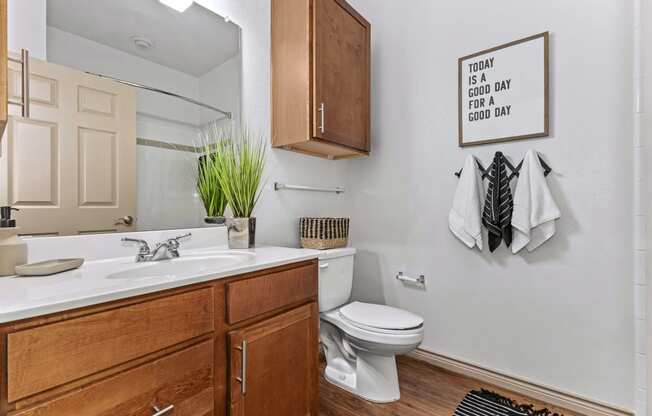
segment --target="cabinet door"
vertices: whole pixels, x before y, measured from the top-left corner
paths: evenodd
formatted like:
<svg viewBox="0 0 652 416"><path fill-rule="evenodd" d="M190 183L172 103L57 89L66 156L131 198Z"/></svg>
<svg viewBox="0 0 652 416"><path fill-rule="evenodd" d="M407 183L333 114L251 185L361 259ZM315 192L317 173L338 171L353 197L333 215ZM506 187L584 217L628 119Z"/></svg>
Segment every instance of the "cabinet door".
<svg viewBox="0 0 652 416"><path fill-rule="evenodd" d="M316 303L312 303L254 325L229 333L230 353L231 416L303 416L310 415L317 416L318 412L317 374L318 356L317 320L318 316Z"/></svg>
<svg viewBox="0 0 652 416"><path fill-rule="evenodd" d="M1 138L6 126L8 118L7 68L8 64L7 27L7 0L0 0L0 138Z"/></svg>
<svg viewBox="0 0 652 416"><path fill-rule="evenodd" d="M369 152L370 142L370 24L343 0L319 0L314 3L313 27L314 27L313 50L315 55L314 76L315 87L313 105L314 116L313 121L314 137L320 139Z"/></svg>

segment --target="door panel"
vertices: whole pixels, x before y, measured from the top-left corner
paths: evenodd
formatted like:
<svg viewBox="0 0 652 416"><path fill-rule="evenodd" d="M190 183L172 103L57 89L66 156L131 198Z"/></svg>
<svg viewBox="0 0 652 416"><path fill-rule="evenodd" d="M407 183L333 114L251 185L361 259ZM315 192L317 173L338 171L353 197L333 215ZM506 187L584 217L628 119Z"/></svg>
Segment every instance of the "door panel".
<svg viewBox="0 0 652 416"><path fill-rule="evenodd" d="M28 120L18 116L19 108L13 109L0 157L0 169L8 180L0 182L0 200L7 201L21 210L16 216L22 234L53 234L62 235L133 230L136 226L116 225L116 218L136 215L136 96L133 88L102 79L62 66L31 58L31 116ZM9 95L20 100L20 71L14 66L9 73Z"/></svg>
<svg viewBox="0 0 652 416"><path fill-rule="evenodd" d="M95 113L101 115L112 117L115 117L115 95L107 92L84 87L80 86L78 89L78 105L80 113Z"/></svg>
<svg viewBox="0 0 652 416"><path fill-rule="evenodd" d="M78 132L79 154L79 182L80 206L86 207L93 206L114 206L116 202L116 193L117 177L116 166L118 162L116 158L116 132L111 132L79 127Z"/></svg>
<svg viewBox="0 0 652 416"><path fill-rule="evenodd" d="M56 79L49 78L44 76L40 76L32 73L30 77L30 103L38 103L44 105L57 106L59 101L58 90L58 83ZM9 99L16 101L21 101L21 73L19 69L9 68L9 78L8 82L9 88Z"/></svg>
<svg viewBox="0 0 652 416"><path fill-rule="evenodd" d="M249 327L229 333L231 360L231 416L303 416L310 415L317 416L317 353L318 349L316 328L317 322L316 304L312 303Z"/></svg>
<svg viewBox="0 0 652 416"><path fill-rule="evenodd" d="M315 63L314 67L315 91L313 106L314 119L313 130L315 137L364 151L369 151L369 130L370 52L369 48L370 24L342 0L321 0L315 2L314 25L314 44Z"/></svg>
<svg viewBox="0 0 652 416"><path fill-rule="evenodd" d="M13 137L21 137L21 140L12 141L9 150L10 159L9 174L9 203L14 206L25 205L32 207L54 207L58 205L58 196L59 172L58 159L59 151L58 124L21 118L15 118L10 124L9 134Z"/></svg>

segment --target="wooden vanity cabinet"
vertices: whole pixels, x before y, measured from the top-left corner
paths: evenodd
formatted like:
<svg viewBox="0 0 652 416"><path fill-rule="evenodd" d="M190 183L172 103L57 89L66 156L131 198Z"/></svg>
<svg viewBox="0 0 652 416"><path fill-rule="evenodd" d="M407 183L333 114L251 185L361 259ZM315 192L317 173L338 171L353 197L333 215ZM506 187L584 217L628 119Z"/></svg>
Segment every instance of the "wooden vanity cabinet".
<svg viewBox="0 0 652 416"><path fill-rule="evenodd" d="M348 158L369 155L370 149L370 24L344 0L272 0L271 36L272 108L272 146L332 159Z"/></svg>
<svg viewBox="0 0 652 416"><path fill-rule="evenodd" d="M251 415L317 416L318 344L317 260L311 260L215 281L0 325L0 416L153 416L202 416Z"/></svg>
<svg viewBox="0 0 652 416"><path fill-rule="evenodd" d="M8 72L8 45L7 40L8 36L7 29L7 0L0 0L0 138L3 135L8 121L8 80L7 76Z"/></svg>

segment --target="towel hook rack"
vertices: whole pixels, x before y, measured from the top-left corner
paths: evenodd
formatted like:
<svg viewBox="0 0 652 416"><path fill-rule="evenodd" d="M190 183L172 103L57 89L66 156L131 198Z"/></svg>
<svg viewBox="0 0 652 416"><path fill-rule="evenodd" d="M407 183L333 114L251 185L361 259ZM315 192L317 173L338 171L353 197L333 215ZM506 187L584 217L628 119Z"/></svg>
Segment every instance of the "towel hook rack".
<svg viewBox="0 0 652 416"><path fill-rule="evenodd" d="M515 168L502 154L502 152L495 152L503 157L506 165L511 171L509 178L510 181L513 177L518 177L521 168L523 163L522 159ZM552 171L552 169L543 159L537 152L537 156L543 168L544 172L544 177L547 177ZM483 180L488 176L492 166L490 164L486 169L476 158L476 162L481 173ZM463 169L459 170L453 174L460 179Z"/></svg>

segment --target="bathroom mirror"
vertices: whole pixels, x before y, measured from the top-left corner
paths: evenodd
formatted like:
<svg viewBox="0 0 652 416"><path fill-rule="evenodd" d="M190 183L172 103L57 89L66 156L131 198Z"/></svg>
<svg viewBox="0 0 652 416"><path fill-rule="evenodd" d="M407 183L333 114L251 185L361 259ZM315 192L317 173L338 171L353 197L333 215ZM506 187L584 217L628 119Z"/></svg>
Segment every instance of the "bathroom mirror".
<svg viewBox="0 0 652 416"><path fill-rule="evenodd" d="M47 0L47 61L30 58L29 97L31 109L29 118L20 117L20 108L10 108L12 116L1 144L0 165L0 203L18 208L16 219L23 235L67 235L203 227L206 214L196 189L196 175L201 154L202 132L233 129L240 121L241 61L239 27L223 17L189 0L123 0L101 1L77 0ZM9 71L9 98L20 101L21 97L21 66L15 65Z"/></svg>

